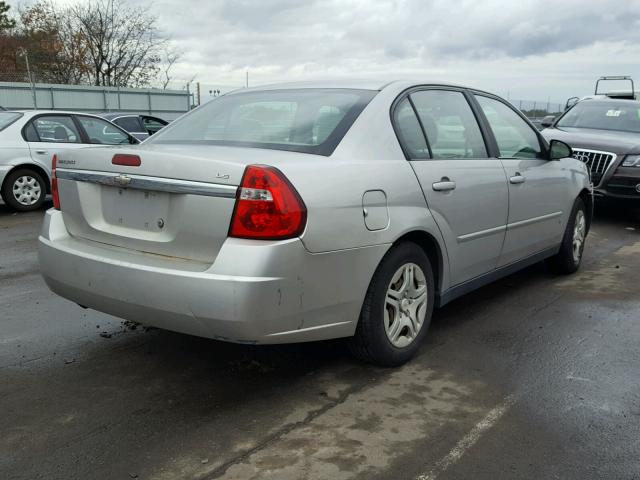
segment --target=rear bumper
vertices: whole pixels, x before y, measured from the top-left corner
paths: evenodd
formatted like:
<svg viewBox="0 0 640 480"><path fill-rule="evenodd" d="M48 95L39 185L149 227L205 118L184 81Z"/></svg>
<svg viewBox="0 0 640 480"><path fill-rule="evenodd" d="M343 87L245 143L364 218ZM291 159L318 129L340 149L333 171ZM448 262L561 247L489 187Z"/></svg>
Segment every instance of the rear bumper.
<svg viewBox="0 0 640 480"><path fill-rule="evenodd" d="M364 296L374 270L388 247L384 245L322 254L310 254L298 239L280 242L264 242L236 239L226 239L213 265L209 265L136 252L71 237L66 230L61 211L48 210L39 239L39 256L43 277L52 291L81 305L147 325L199 336L241 343L283 343L319 340L353 335Z"/></svg>

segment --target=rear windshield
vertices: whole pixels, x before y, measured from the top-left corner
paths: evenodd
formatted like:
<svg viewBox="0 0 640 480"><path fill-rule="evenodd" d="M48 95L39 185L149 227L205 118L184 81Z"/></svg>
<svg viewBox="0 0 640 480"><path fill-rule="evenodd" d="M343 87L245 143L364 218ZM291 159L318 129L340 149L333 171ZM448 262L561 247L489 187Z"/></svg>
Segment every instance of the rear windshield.
<svg viewBox="0 0 640 480"><path fill-rule="evenodd" d="M557 124L557 126L621 131L636 132L640 132L640 103L631 101L627 102L604 103L600 102L596 103L591 103L587 100L577 104L562 117Z"/></svg>
<svg viewBox="0 0 640 480"><path fill-rule="evenodd" d="M4 112L0 111L0 131L2 130L14 122L19 118L23 115L21 113L11 112Z"/></svg>
<svg viewBox="0 0 640 480"><path fill-rule="evenodd" d="M366 90L336 89L294 89L239 93L223 96L200 107L161 130L145 143L170 143L223 145L273 149L325 155L330 155L361 112L377 92Z"/></svg>

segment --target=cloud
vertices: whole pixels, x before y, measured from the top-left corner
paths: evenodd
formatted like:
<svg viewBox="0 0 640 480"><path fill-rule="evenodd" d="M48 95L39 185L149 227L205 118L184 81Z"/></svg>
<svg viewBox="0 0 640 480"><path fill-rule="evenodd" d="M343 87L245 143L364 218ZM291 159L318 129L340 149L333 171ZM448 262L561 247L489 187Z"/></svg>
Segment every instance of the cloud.
<svg viewBox="0 0 640 480"><path fill-rule="evenodd" d="M429 75L474 84L486 82L495 90L518 90L514 79L533 79L541 94L564 95L548 79L563 71L573 80L566 85L568 94L591 83L601 74L640 73L636 62L640 37L640 0L520 0L516 2L489 0L211 0L153 0L151 10L184 55L176 67L176 76L185 80L197 74L197 80L211 84L242 85L247 68L254 83L337 76L378 76L386 78ZM588 57L588 64L576 63L577 52ZM129 0L146 6L149 0ZM577 82L575 75L585 76ZM571 64L576 70L566 70Z"/></svg>

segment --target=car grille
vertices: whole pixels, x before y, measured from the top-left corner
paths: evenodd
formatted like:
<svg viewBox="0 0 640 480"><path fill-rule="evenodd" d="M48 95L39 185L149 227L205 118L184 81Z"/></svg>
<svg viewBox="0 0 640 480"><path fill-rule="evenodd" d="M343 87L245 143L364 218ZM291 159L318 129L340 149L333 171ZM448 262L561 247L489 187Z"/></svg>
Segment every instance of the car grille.
<svg viewBox="0 0 640 480"><path fill-rule="evenodd" d="M573 151L573 157L585 163L589 169L591 174L591 178L594 186L598 186L600 183L604 174L615 159L616 155L609 152L574 148Z"/></svg>

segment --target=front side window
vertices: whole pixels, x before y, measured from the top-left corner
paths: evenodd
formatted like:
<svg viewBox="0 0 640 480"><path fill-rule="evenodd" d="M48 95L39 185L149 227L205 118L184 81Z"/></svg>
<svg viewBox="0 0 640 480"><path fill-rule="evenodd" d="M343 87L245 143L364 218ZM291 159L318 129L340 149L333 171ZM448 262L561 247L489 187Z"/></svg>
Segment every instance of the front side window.
<svg viewBox="0 0 640 480"><path fill-rule="evenodd" d="M587 100L577 104L560 119L557 124L558 127L566 127L623 131L640 133L640 104L636 102L625 101L605 102Z"/></svg>
<svg viewBox="0 0 640 480"><path fill-rule="evenodd" d="M152 117L144 116L141 117L144 128L147 132L151 135L155 133L168 124L162 120Z"/></svg>
<svg viewBox="0 0 640 480"><path fill-rule="evenodd" d="M71 117L60 115L46 115L38 117L32 121L26 130L27 140L32 141L63 143L81 143L81 138L74 122ZM33 134L35 129L35 135Z"/></svg>
<svg viewBox="0 0 640 480"><path fill-rule="evenodd" d="M360 113L376 93L375 91L343 89L292 89L237 93L223 96L207 103L161 130L150 139L147 143L169 143L221 145L276 149L326 155L330 155Z"/></svg>
<svg viewBox="0 0 640 480"><path fill-rule="evenodd" d="M110 123L104 120L93 117L80 116L76 117L89 137L89 142L92 144L105 144L109 145L130 144L130 137Z"/></svg>
<svg viewBox="0 0 640 480"><path fill-rule="evenodd" d="M394 125L401 144L409 159L425 159L429 158L429 152L425 137L414 110L407 98L404 98L397 106L394 112Z"/></svg>
<svg viewBox="0 0 640 480"><path fill-rule="evenodd" d="M114 123L129 132L134 132L141 133L145 131L142 126L138 117L136 116L127 116L125 117L121 117L113 120L113 124Z"/></svg>
<svg viewBox="0 0 640 480"><path fill-rule="evenodd" d="M492 130L498 146L499 152L501 158L520 158L525 159L542 158L542 151L539 139L534 129L509 107L500 101L484 96L476 95L476 98L482 109Z"/></svg>
<svg viewBox="0 0 640 480"><path fill-rule="evenodd" d="M487 152L481 131L472 110L463 93L455 91L437 90L425 90L412 93L410 97L414 104L428 140L432 155L434 159L474 159L487 158Z"/></svg>

